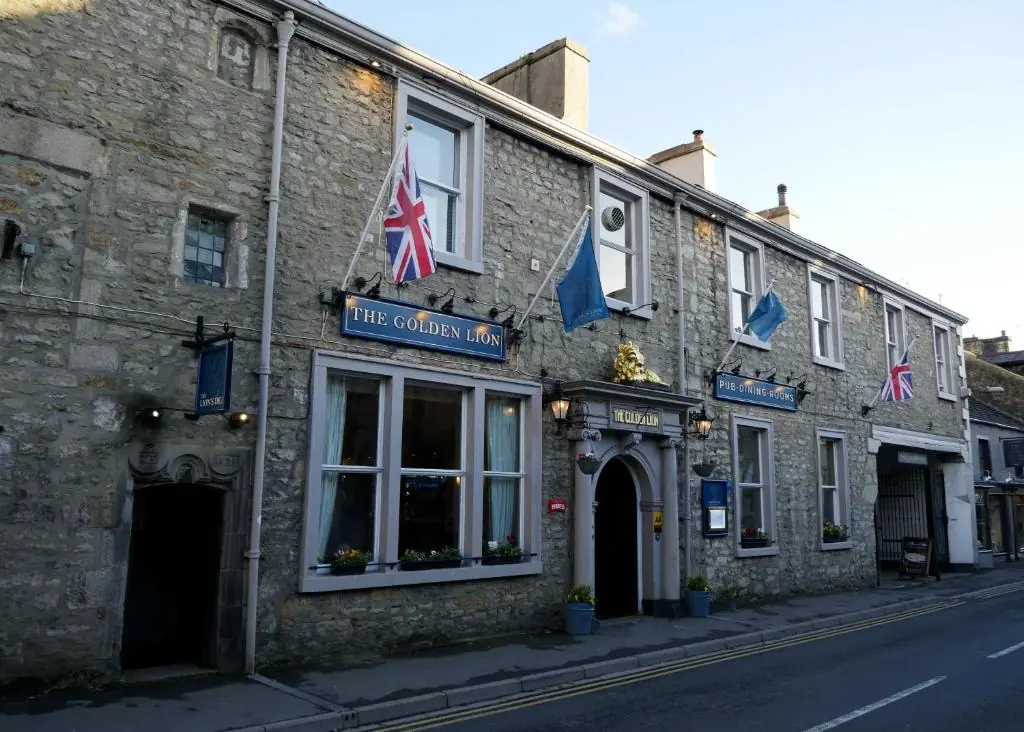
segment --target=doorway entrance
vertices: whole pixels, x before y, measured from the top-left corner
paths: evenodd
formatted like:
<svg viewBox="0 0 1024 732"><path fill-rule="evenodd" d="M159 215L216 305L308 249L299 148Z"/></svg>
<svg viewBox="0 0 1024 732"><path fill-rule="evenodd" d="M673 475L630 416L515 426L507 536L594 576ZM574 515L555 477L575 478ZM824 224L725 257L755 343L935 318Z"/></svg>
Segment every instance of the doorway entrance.
<svg viewBox="0 0 1024 732"><path fill-rule="evenodd" d="M134 497L124 610L121 663L123 670L185 664L216 667L218 591L220 568L224 492L206 486L190 484L152 485L135 491Z"/></svg>
<svg viewBox="0 0 1024 732"><path fill-rule="evenodd" d="M598 617L605 618L633 615L638 612L638 525L639 505L636 484L631 472L622 460L613 457L604 467L598 477L595 493L597 505L595 520L595 579L596 613Z"/></svg>

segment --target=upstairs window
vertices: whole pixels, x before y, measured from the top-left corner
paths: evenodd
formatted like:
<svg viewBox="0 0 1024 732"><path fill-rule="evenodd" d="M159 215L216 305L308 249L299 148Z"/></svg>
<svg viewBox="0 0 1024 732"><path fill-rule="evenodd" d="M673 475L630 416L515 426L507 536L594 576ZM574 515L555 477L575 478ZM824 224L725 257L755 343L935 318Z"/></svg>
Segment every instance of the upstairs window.
<svg viewBox="0 0 1024 732"><path fill-rule="evenodd" d="M634 310L640 305L646 305L651 302L648 257L648 197L646 192L622 180L595 169L595 189L596 193L594 222L595 246L601 281L609 308L628 308L633 316L650 317L650 309Z"/></svg>
<svg viewBox="0 0 1024 732"><path fill-rule="evenodd" d="M727 244L727 275L730 294L729 305L730 332L733 339L738 339L743 343L766 349L771 347L744 328L747 320L764 294L764 256L763 247L757 242L730 231L726 234Z"/></svg>
<svg viewBox="0 0 1024 732"><path fill-rule="evenodd" d="M993 477L993 464L990 443L988 438L978 437L978 449L979 465L981 477L988 476Z"/></svg>
<svg viewBox="0 0 1024 732"><path fill-rule="evenodd" d="M940 398L955 399L953 371L952 367L953 361L949 328L940 324L933 325L935 360L937 389Z"/></svg>
<svg viewBox="0 0 1024 732"><path fill-rule="evenodd" d="M224 287L224 263L231 222L228 218L190 208L188 213L183 260L183 278L188 281L215 287Z"/></svg>
<svg viewBox="0 0 1024 732"><path fill-rule="evenodd" d="M906 343L905 336L904 310L902 306L891 302L885 302L885 332L888 368L891 370L901 359L905 350Z"/></svg>
<svg viewBox="0 0 1024 732"><path fill-rule="evenodd" d="M414 86L401 82L399 88L396 139L400 139L406 124L413 125L408 137L410 150L419 181L433 240L435 259L441 264L474 272L482 272L483 150L484 121L482 117Z"/></svg>
<svg viewBox="0 0 1024 732"><path fill-rule="evenodd" d="M809 272L811 333L813 358L816 363L835 368L843 368L842 339L842 323L839 299L839 279L831 273L811 268Z"/></svg>

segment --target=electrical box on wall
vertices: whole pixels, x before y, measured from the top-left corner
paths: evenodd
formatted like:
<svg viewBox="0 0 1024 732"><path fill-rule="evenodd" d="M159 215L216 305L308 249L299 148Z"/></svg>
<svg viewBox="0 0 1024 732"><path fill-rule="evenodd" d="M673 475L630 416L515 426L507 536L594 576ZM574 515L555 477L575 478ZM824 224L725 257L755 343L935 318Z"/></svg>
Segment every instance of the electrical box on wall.
<svg viewBox="0 0 1024 732"><path fill-rule="evenodd" d="M729 534L728 507L728 496L731 489L729 481L723 480L705 480L701 481L703 536L708 537L725 537Z"/></svg>

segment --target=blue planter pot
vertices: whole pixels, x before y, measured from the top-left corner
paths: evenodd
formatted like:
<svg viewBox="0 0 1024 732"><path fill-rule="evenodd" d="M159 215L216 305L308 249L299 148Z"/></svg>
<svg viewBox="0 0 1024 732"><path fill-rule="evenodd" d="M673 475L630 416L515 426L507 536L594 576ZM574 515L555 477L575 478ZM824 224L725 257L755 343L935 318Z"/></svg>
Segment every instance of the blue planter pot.
<svg viewBox="0 0 1024 732"><path fill-rule="evenodd" d="M708 592L691 591L687 590L686 597L688 615L692 617L708 617L710 613L710 608L712 593Z"/></svg>
<svg viewBox="0 0 1024 732"><path fill-rule="evenodd" d="M587 604L567 603L565 606L565 630L567 634L574 635L589 635L592 631L594 612L594 606Z"/></svg>

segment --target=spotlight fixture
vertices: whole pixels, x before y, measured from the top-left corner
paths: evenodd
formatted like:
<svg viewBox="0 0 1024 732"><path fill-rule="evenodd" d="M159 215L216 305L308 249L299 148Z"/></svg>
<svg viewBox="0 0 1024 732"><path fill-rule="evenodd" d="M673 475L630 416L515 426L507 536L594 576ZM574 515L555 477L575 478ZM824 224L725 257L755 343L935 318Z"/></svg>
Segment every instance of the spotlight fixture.
<svg viewBox="0 0 1024 732"><path fill-rule="evenodd" d="M443 298L448 298L440 307L441 312L447 314L453 314L454 308L455 288L450 287L443 295L439 296L433 293L428 296L428 301L431 306L435 306L438 301Z"/></svg>
<svg viewBox="0 0 1024 732"><path fill-rule="evenodd" d="M236 429L246 426L250 421L250 415L245 412L234 412L228 416L228 421L231 428Z"/></svg>
<svg viewBox="0 0 1024 732"><path fill-rule="evenodd" d="M763 377L761 369L755 370L755 376L758 378L762 378L770 383L775 383L776 378L777 368L773 368L763 373L765 373Z"/></svg>
<svg viewBox="0 0 1024 732"><path fill-rule="evenodd" d="M382 273L378 271L368 279L363 277L357 277L354 281L356 289L360 291L371 281L376 280L367 292L366 296L374 300L379 299L382 280L383 278Z"/></svg>
<svg viewBox="0 0 1024 732"><path fill-rule="evenodd" d="M154 427L159 425L162 419L162 413L160 409L156 407L149 407L136 412L136 419L140 422L148 426Z"/></svg>
<svg viewBox="0 0 1024 732"><path fill-rule="evenodd" d="M656 312L659 308L659 303L656 299L651 302L631 308L629 307L624 307L621 312L625 315L628 315L649 306L652 312Z"/></svg>
<svg viewBox="0 0 1024 732"><path fill-rule="evenodd" d="M740 375L742 363L738 362L734 368L730 372L734 375Z"/></svg>
<svg viewBox="0 0 1024 732"><path fill-rule="evenodd" d="M491 319L495 319L498 317L496 316L512 311L508 318L513 319L517 313L517 309L515 304L511 304L503 309L499 309L496 305L490 308L488 315Z"/></svg>

